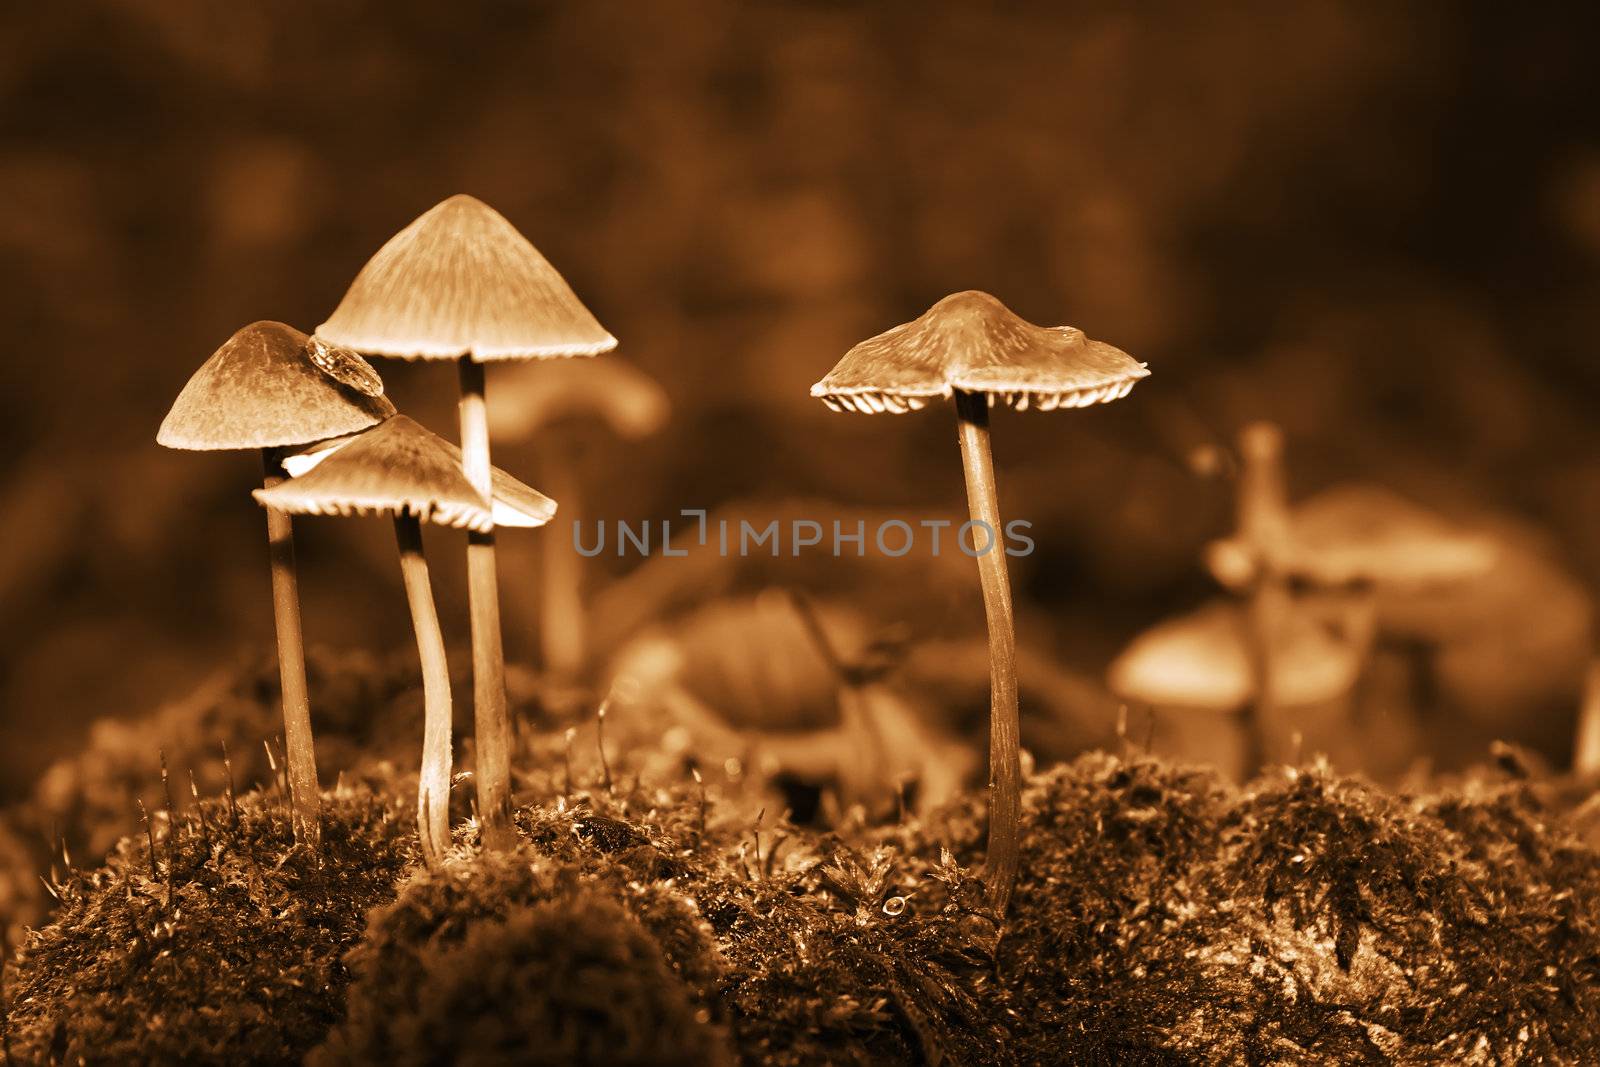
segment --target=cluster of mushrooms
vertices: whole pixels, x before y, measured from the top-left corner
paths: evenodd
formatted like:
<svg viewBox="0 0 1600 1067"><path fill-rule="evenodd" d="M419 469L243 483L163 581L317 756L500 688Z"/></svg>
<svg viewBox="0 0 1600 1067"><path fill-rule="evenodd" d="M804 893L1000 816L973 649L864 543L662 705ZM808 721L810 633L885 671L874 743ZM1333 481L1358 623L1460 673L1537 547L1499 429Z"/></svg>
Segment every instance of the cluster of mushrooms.
<svg viewBox="0 0 1600 1067"><path fill-rule="evenodd" d="M436 865L450 846L451 695L443 641L422 547L422 521L467 529L478 820L483 844L494 848L511 840L511 749L495 553L496 527L539 527L553 519L557 502L490 465L490 431L523 436L550 421L538 402L514 396L492 416L486 402L485 362L594 356L617 345L546 259L502 216L476 199L459 194L431 209L391 239L362 269L334 313L310 336L279 322L257 322L238 331L193 375L159 429L159 443L184 450L260 449L265 483L252 494L267 511L290 797L297 836L317 841L319 792L302 646L290 515L392 515L420 659L426 708L418 803L419 833L425 860ZM983 292L962 292L943 299L918 318L856 345L811 392L834 409L872 413L916 411L935 398L953 399L989 633L991 698L989 840L985 876L995 913L1004 913L1018 866L1021 776L1014 621L989 436L989 409L997 402L1045 411L1101 403L1124 396L1148 371L1143 364L1071 327L1035 327ZM457 361L460 386L460 448L395 411L365 356ZM614 398L592 406L624 437L649 432L664 417L665 399L613 364L558 364L542 369L582 407L586 398ZM570 673L583 658L582 634L569 610L578 586L575 556L546 551L544 651L549 671ZM564 484L556 496L565 501L576 487Z"/></svg>

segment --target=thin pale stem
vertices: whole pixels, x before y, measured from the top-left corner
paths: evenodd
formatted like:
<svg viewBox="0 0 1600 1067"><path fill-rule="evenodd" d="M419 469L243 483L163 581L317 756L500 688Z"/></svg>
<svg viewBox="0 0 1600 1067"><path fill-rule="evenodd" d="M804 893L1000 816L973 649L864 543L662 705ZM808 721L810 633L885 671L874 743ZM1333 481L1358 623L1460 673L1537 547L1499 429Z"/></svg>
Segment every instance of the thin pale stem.
<svg viewBox="0 0 1600 1067"><path fill-rule="evenodd" d="M1584 701L1581 709L1575 738L1573 770L1580 780L1589 781L1600 777L1600 661L1594 661L1590 666L1587 677Z"/></svg>
<svg viewBox="0 0 1600 1067"><path fill-rule="evenodd" d="M989 778L989 833L985 875L991 908L1002 917L1010 898L1020 863L1020 770L1018 693L1013 609L989 436L987 397L958 391L956 398L960 441L971 520L987 527L988 546L977 558L984 601L990 648L991 704ZM973 529L974 551L981 549L976 540L983 535L983 526Z"/></svg>
<svg viewBox="0 0 1600 1067"><path fill-rule="evenodd" d="M1246 653L1251 672L1252 696L1246 710L1244 772L1246 779L1261 770L1269 757L1268 732L1279 716L1275 703L1273 641L1289 610L1288 593L1282 574L1289 533L1286 477L1283 469L1281 432L1271 423L1260 422L1247 425L1240 433L1241 470L1236 503L1239 536L1249 548L1255 567L1246 605Z"/></svg>
<svg viewBox="0 0 1600 1067"><path fill-rule="evenodd" d="M508 846L514 837L510 830L510 763L511 735L505 686L505 670L498 596L494 531L469 532L467 559L473 663L477 806L485 844L495 848ZM482 497L492 503L490 452L486 413L484 366L464 355L458 362L460 385L459 411L464 473Z"/></svg>
<svg viewBox="0 0 1600 1067"><path fill-rule="evenodd" d="M449 799L452 759L452 700L447 659L424 553L419 519L412 513L397 514L395 525L402 575L416 638L423 678L425 709L424 741L418 789L418 813L419 833L425 860L430 867L437 867L450 846Z"/></svg>
<svg viewBox="0 0 1600 1067"><path fill-rule="evenodd" d="M314 845L320 841L320 800L306 674L291 519L287 512L266 508L274 616L279 664L287 769L293 798L291 820L296 838ZM269 489L283 481L283 473L276 455L263 449L264 486Z"/></svg>
<svg viewBox="0 0 1600 1067"><path fill-rule="evenodd" d="M542 577L540 592L540 638L544 667L554 677L570 681L580 676L586 656L585 619L582 597L582 557L577 553L570 537L561 538L553 528L541 541ZM571 470L571 456L569 450L559 450L544 463L541 485L560 506L561 529L569 532L582 517L578 488Z"/></svg>

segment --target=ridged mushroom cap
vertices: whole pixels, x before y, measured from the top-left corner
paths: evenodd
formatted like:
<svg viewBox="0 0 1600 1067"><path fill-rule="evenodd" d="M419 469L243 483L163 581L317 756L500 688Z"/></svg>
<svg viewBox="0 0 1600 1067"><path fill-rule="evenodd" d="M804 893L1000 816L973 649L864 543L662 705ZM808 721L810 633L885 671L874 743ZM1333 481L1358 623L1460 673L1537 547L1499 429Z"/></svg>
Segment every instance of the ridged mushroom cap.
<svg viewBox="0 0 1600 1067"><path fill-rule="evenodd" d="M1089 339L1075 327L1040 327L1025 321L988 293L968 291L945 297L918 318L859 343L850 350L824 379L812 386L810 393L836 410L897 413L920 408L932 397L949 397L957 390L980 393L1023 410L1031 406L1047 411L1060 407L1081 407L1117 399L1150 373L1146 366L1111 345Z"/></svg>
<svg viewBox="0 0 1600 1067"><path fill-rule="evenodd" d="M435 206L389 240L361 270L336 310L315 332L320 338L370 354L411 359L453 359L466 355L477 361L532 359L593 355L610 350L618 343L583 305L554 267L500 214L472 196L456 195Z"/></svg>
<svg viewBox="0 0 1600 1067"><path fill-rule="evenodd" d="M1119 698L1160 706L1229 711L1243 706L1253 697L1254 685L1245 639L1245 620L1237 605L1219 602L1158 625L1135 638L1108 668L1108 685ZM1361 672L1361 651L1358 642L1337 639L1317 619L1295 612L1271 638L1271 682L1273 701L1284 706L1301 706L1329 700L1351 689Z"/></svg>
<svg viewBox="0 0 1600 1067"><path fill-rule="evenodd" d="M259 504L294 514L349 515L408 513L435 524L481 531L494 528L491 505L479 495L463 473L459 450L407 417L399 415L325 452L320 461L304 473L268 488L253 491ZM539 496L533 490L523 486L524 493ZM546 501L551 514L555 504Z"/></svg>
<svg viewBox="0 0 1600 1067"><path fill-rule="evenodd" d="M530 528L546 525L556 514L557 503L495 466L491 471L491 513L494 526ZM366 433L319 443L282 459L283 468L297 481L321 466L324 461L364 438ZM412 437L422 434L430 438L427 447L446 456L460 474L462 455L458 447L403 416L395 416L410 426L402 426L403 432Z"/></svg>
<svg viewBox="0 0 1600 1067"><path fill-rule="evenodd" d="M670 416L670 402L661 386L642 371L617 359L590 362L550 362L510 369L495 381L494 404L488 409L490 436L507 440L524 439L557 421L572 417L593 417L601 419L622 439L638 439L656 432Z"/></svg>
<svg viewBox="0 0 1600 1067"><path fill-rule="evenodd" d="M191 450L226 450L293 446L360 431L394 415L395 408L383 395L383 383L374 370L354 352L322 343L281 322L259 321L239 329L196 371L177 398L158 431L157 442L166 447Z"/></svg>

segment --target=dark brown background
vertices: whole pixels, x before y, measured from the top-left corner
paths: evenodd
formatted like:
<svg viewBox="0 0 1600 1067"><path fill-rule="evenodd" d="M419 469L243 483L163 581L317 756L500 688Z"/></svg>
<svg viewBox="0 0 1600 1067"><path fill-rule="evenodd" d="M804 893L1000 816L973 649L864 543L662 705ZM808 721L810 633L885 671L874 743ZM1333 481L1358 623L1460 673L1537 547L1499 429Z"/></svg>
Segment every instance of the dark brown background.
<svg viewBox="0 0 1600 1067"><path fill-rule="evenodd" d="M193 0L106 0L0 9L0 505L1 735L7 792L95 716L132 714L193 684L212 664L270 636L260 512L249 499L253 457L173 454L154 445L154 429L187 376L235 327L261 317L314 327L381 241L440 198L464 190L493 203L535 241L622 342L619 354L663 381L677 407L673 428L644 447L611 450L588 490L597 513L633 519L750 496L816 495L881 505L959 507L960 481L949 419L837 417L805 394L845 348L960 288L988 288L1035 322L1071 322L1149 361L1156 374L1127 401L1094 412L999 417L996 442L1006 504L1036 522L1042 550L1023 576L1022 600L1058 628L1046 637L1063 661L1093 673L1129 632L1207 592L1194 550L1228 525L1228 488L1190 474L1184 456L1258 415L1286 425L1296 494L1351 475L1381 480L1446 510L1501 509L1536 524L1585 581L1600 578L1596 335L1600 208L1595 16L1491 3L1032 4L616 2L417 5L351 0L220 5ZM309 641L399 647L407 627L383 523L300 524ZM455 385L445 368L382 365L401 406L448 431ZM447 624L464 625L455 566L439 563ZM504 448L500 461L533 480L533 456ZM532 647L515 628L506 638L513 657Z"/></svg>

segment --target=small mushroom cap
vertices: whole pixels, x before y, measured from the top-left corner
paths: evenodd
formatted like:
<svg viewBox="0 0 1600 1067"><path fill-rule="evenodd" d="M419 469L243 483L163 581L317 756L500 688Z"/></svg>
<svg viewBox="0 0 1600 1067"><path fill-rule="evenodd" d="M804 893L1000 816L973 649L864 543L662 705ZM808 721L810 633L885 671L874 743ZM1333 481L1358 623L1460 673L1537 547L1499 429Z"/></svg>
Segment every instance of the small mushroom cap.
<svg viewBox="0 0 1600 1067"><path fill-rule="evenodd" d="M1030 405L1046 411L1061 407L1081 407L1116 399L1127 394L1138 380L1149 375L1147 367L1111 345L1089 339L1076 327L1039 327L1022 319L989 294L968 290L942 299L918 318L855 345L810 393L836 409L897 413L922 407L930 397L949 397L957 390L987 394L1023 411Z"/></svg>
<svg viewBox="0 0 1600 1067"><path fill-rule="evenodd" d="M608 351L618 343L583 305L554 267L500 214L472 196L456 195L435 206L389 240L361 270L335 312L315 331L322 338L366 353L410 359L453 359L466 355L478 361L586 356Z"/></svg>
<svg viewBox="0 0 1600 1067"><path fill-rule="evenodd" d="M1495 540L1486 534L1464 530L1391 491L1377 486L1351 485L1330 489L1304 502L1292 515L1293 567L1325 585L1361 580L1396 586L1413 586L1446 584L1482 576L1494 567L1499 552Z"/></svg>
<svg viewBox="0 0 1600 1067"><path fill-rule="evenodd" d="M354 352L324 344L283 323L261 320L236 331L191 377L161 425L156 440L165 447L193 450L226 450L293 446L366 429L394 414L395 408L383 395L383 384L374 370Z"/></svg>
<svg viewBox="0 0 1600 1067"><path fill-rule="evenodd" d="M1253 696L1254 684L1245 642L1245 621L1238 606L1218 601L1185 616L1162 623L1136 638L1113 662L1108 671L1108 686L1121 698L1159 706L1226 711L1243 707ZM1360 644L1339 639L1315 618L1294 612L1272 639L1271 683L1276 704L1302 706L1332 699L1351 689L1361 670Z"/></svg>
<svg viewBox="0 0 1600 1067"><path fill-rule="evenodd" d="M495 381L494 402L488 412L490 434L497 438L512 440L527 438L554 422L573 416L595 416L605 421L620 438L636 440L658 431L670 415L670 403L664 390L648 375L621 360L610 360L580 363L561 361L512 369Z"/></svg>
<svg viewBox="0 0 1600 1067"><path fill-rule="evenodd" d="M555 516L557 503L495 466L491 471L492 504L491 513L494 527L531 528L545 525ZM319 443L281 460L284 468L296 481L317 468L327 459L367 435L360 434ZM462 465L462 454L457 446L423 428L404 416L397 416L431 438L429 447L441 451L459 471Z"/></svg>
<svg viewBox="0 0 1600 1067"><path fill-rule="evenodd" d="M1495 539L1486 534L1459 529L1446 520L1383 487L1354 484L1327 490L1301 504L1291 514L1277 566L1285 573L1325 587L1363 582L1393 589L1418 589L1450 585L1486 575L1495 565L1500 553ZM1207 552L1207 565L1224 586L1237 588L1253 577L1253 563L1243 542L1233 538L1212 543Z"/></svg>

